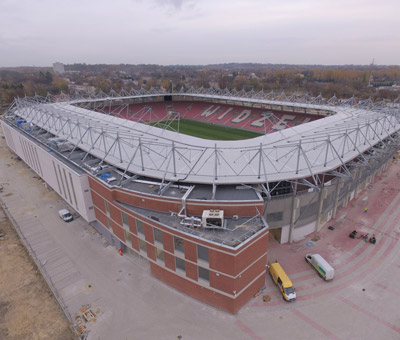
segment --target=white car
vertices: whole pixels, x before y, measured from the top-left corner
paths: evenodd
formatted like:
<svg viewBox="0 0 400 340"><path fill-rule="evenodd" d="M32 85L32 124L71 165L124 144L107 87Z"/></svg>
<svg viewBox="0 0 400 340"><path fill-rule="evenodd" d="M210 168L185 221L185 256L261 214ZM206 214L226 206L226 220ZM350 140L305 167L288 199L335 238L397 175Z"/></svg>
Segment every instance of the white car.
<svg viewBox="0 0 400 340"><path fill-rule="evenodd" d="M73 216L67 209L63 209L58 212L60 218L66 222L69 222L73 220Z"/></svg>

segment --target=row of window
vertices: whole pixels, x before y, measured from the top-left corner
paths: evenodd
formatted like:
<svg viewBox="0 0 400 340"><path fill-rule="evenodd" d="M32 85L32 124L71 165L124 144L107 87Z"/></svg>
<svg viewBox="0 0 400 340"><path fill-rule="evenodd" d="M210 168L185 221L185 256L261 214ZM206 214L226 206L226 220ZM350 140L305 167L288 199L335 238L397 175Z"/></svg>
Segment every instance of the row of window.
<svg viewBox="0 0 400 340"><path fill-rule="evenodd" d="M206 281L209 281L209 270L205 268L198 266L198 277ZM185 264L185 260L182 259L178 257L175 257L175 264L176 268L185 272L186 270Z"/></svg>
<svg viewBox="0 0 400 340"><path fill-rule="evenodd" d="M135 219L140 252L143 253L147 258L147 251L144 230L144 226L142 221ZM132 239L129 224L128 215L124 212L122 212L122 220L126 244L130 246L132 245ZM209 249L201 245L197 245L197 258L203 261L209 263ZM174 236L174 250L184 255L184 239ZM155 243L157 245L163 246L163 233L160 229L153 227L153 231ZM186 273L186 269L185 260L180 257L175 256L175 265L177 270L180 270ZM198 277L203 280L209 281L209 270L206 268L198 266ZM164 250L155 246L156 260L162 262L165 266L165 261ZM107 201L105 201L105 205L107 218L110 229L112 230L112 223L111 223L109 207Z"/></svg>
<svg viewBox="0 0 400 340"><path fill-rule="evenodd" d="M180 257L175 257L175 265L176 269L180 270L186 274L186 269L185 260ZM198 266L198 277L204 280L209 281L209 270L205 268ZM165 267L165 261L164 250L157 247L155 247L156 260L161 262ZM139 246L141 252L147 257L146 241L142 238L138 238ZM126 242L131 247L131 240L130 231L124 230L125 234ZM158 228L154 228L160 232L161 232ZM162 232L161 235L162 237ZM162 244L162 239L161 242Z"/></svg>
<svg viewBox="0 0 400 340"><path fill-rule="evenodd" d="M126 241L131 245L131 238L128 219L128 215L124 212L120 212L122 213L122 219L125 236ZM208 263L209 261L209 249L201 245L197 245L197 258ZM184 254L184 239L173 235L174 241L174 250L183 254ZM157 228L153 227L153 232L155 243L163 246L163 231ZM144 238L145 240L144 227L143 222L137 219L135 220L137 229L137 233L139 237L139 244L141 238L144 243ZM106 206L107 216L109 216L108 205L107 203Z"/></svg>

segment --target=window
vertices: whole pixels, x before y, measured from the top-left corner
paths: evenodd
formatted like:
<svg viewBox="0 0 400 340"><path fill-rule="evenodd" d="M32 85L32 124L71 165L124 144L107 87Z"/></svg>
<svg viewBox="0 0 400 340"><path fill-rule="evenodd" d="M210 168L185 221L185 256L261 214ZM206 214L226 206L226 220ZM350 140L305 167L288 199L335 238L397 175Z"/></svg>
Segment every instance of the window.
<svg viewBox="0 0 400 340"><path fill-rule="evenodd" d="M267 214L266 218L268 222L275 222L282 221L283 219L283 212L281 211L279 212L274 212Z"/></svg>
<svg viewBox="0 0 400 340"><path fill-rule="evenodd" d="M159 244L163 244L163 234L161 230L156 228L153 228L154 233L154 237L155 241L161 243Z"/></svg>
<svg viewBox="0 0 400 340"><path fill-rule="evenodd" d="M110 229L113 231L111 219L108 217L107 218L109 230Z"/></svg>
<svg viewBox="0 0 400 340"><path fill-rule="evenodd" d="M129 226L128 215L124 212L122 211L121 213L122 217L122 221L124 228L124 229L129 230Z"/></svg>
<svg viewBox="0 0 400 340"><path fill-rule="evenodd" d="M201 267L198 267L198 274L199 278L203 279L204 280L209 281L209 270L205 268Z"/></svg>
<svg viewBox="0 0 400 340"><path fill-rule="evenodd" d="M109 206L107 201L105 201L105 207L107 215L109 216L110 212L109 210Z"/></svg>
<svg viewBox="0 0 400 340"><path fill-rule="evenodd" d="M78 207L76 195L74 186L71 173L67 173L69 174L70 182L73 194L75 205L77 207Z"/></svg>
<svg viewBox="0 0 400 340"><path fill-rule="evenodd" d="M177 269L184 271L186 271L185 268L185 261L182 259L178 257L175 257L175 264Z"/></svg>
<svg viewBox="0 0 400 340"><path fill-rule="evenodd" d="M146 242L143 240L139 238L139 240L138 238L140 250L146 253L147 253L146 248Z"/></svg>
<svg viewBox="0 0 400 340"><path fill-rule="evenodd" d="M197 255L198 259L202 260L208 263L209 261L209 249L203 246L199 245L197 245Z"/></svg>
<svg viewBox="0 0 400 340"><path fill-rule="evenodd" d="M162 249L156 248L156 253L157 263L159 259L160 261L160 262L164 263L165 259L164 261L164 251Z"/></svg>
<svg viewBox="0 0 400 340"><path fill-rule="evenodd" d="M174 236L174 248L176 251L180 251L180 252L184 253L184 240L181 238Z"/></svg>
<svg viewBox="0 0 400 340"><path fill-rule="evenodd" d="M125 230L124 229L125 238L127 245L132 246L131 235L129 231Z"/></svg>
<svg viewBox="0 0 400 340"><path fill-rule="evenodd" d="M138 235L141 234L143 237L144 235L144 229L143 222L136 219L136 223Z"/></svg>

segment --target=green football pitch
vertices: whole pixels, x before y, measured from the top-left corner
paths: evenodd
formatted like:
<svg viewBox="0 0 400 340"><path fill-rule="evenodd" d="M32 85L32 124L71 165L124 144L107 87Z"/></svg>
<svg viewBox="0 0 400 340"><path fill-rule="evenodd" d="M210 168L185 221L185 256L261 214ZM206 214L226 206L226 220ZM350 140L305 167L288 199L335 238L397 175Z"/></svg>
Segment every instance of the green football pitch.
<svg viewBox="0 0 400 340"><path fill-rule="evenodd" d="M215 140L241 140L248 139L256 137L263 135L256 132L245 130L214 124L202 122L186 119L181 119L180 121L176 120L172 121L168 128L170 130L174 131L178 131L178 123L179 125L179 132L185 134L206 139ZM169 122L163 121L164 122L152 123L150 125L156 126L164 129Z"/></svg>

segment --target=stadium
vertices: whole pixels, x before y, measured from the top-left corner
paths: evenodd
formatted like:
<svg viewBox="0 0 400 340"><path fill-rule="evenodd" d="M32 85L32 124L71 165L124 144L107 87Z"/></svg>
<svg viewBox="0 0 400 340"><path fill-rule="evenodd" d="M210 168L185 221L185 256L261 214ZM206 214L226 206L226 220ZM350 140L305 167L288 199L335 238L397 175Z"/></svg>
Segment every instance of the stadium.
<svg viewBox="0 0 400 340"><path fill-rule="evenodd" d="M80 215L118 249L139 255L148 260L152 275L173 287L199 300L234 314L265 284L269 236L282 243L299 240L322 228L343 207L369 185L390 163L399 148L399 109L384 103L375 104L370 101L330 99L297 94L288 97L284 94L192 88L186 91L168 92L164 89L136 90L96 94L86 97L49 96L17 99L7 111L2 125L7 144L25 162Z"/></svg>

